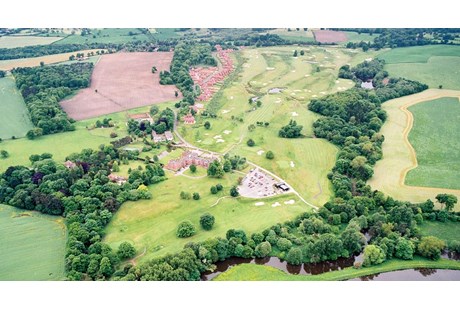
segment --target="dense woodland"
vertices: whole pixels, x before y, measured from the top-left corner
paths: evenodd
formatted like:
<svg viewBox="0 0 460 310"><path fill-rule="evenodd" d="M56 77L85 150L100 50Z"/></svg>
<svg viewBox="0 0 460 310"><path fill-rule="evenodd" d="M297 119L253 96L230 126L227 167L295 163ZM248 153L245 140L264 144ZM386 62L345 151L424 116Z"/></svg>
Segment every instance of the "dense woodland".
<svg viewBox="0 0 460 310"><path fill-rule="evenodd" d="M93 63L75 63L77 64L53 66L43 66L32 68L19 68L12 70L17 86L25 100L32 122L40 130L36 130L39 134L41 130L43 135L66 131L70 131L75 129L72 121L62 109L58 102L70 94L75 90L88 87L90 83L90 79L93 68ZM28 134L29 138L35 136Z"/></svg>
<svg viewBox="0 0 460 310"><path fill-rule="evenodd" d="M148 164L144 170L135 170L131 172L126 183L120 185L110 182L108 176L111 172L112 166L117 166L131 156L125 151L116 149L112 146L102 146L97 150L86 149L79 153L70 154L67 159L74 163L74 167L67 168L61 163L55 162L50 154L34 155L30 156L31 167L17 166L10 167L0 175L0 202L22 209L39 211L48 214L64 216L67 227L68 235L65 260L67 278L71 280L94 279L108 279L114 272L119 259L115 252L107 245L101 242L104 228L109 222L112 216L123 202L152 198L147 186L161 181L166 178L163 170L158 164Z"/></svg>

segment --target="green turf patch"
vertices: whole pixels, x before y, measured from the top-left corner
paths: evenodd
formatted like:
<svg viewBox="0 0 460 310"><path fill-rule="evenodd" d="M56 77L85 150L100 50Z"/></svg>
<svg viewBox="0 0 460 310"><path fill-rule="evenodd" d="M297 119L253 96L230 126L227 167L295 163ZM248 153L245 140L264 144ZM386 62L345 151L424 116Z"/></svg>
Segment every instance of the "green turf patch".
<svg viewBox="0 0 460 310"><path fill-rule="evenodd" d="M10 75L0 79L0 138L5 139L9 139L13 136L18 137L23 137L33 126L30 120L28 111L22 96L16 86L14 78Z"/></svg>
<svg viewBox="0 0 460 310"><path fill-rule="evenodd" d="M0 280L62 280L64 277L64 258L66 237L65 228L62 218L58 217L46 216L36 212L20 210L6 205L0 205Z"/></svg>
<svg viewBox="0 0 460 310"><path fill-rule="evenodd" d="M422 235L427 236L434 236L443 240L447 241L451 241L456 240L460 241L460 226L458 223L449 221L445 222L440 222L426 221L421 225L419 225Z"/></svg>
<svg viewBox="0 0 460 310"><path fill-rule="evenodd" d="M405 182L409 185L417 186L434 187L454 189L460 189L460 160L458 156L460 152L460 140L458 135L460 131L460 104L458 98L443 98L424 102L409 107L409 111L414 115L414 123L408 137L410 142L415 149L418 163L418 167L408 172Z"/></svg>
<svg viewBox="0 0 460 310"><path fill-rule="evenodd" d="M453 56L460 57L460 46L444 45L428 45L426 46L419 46L399 48L392 49L379 55L379 58L385 60L386 64L409 63L424 63L428 62L429 58L433 56Z"/></svg>

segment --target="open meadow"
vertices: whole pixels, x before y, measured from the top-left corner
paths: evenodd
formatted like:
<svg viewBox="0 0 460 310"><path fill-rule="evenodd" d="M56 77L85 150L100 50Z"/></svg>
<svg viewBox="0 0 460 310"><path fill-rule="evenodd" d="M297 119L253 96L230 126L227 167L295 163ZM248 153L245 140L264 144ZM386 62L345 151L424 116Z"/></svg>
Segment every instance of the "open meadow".
<svg viewBox="0 0 460 310"><path fill-rule="evenodd" d="M30 281L47 280L64 280L64 258L66 238L66 231L63 219L59 217L47 216L34 211L26 211L5 205L0 205L0 281L15 280L15 281L26 280Z"/></svg>
<svg viewBox="0 0 460 310"><path fill-rule="evenodd" d="M63 38L61 37L55 37L49 36L51 37L37 36L2 36L0 39L0 48L12 48L29 46L40 45L44 45L51 44Z"/></svg>
<svg viewBox="0 0 460 310"><path fill-rule="evenodd" d="M382 53L378 57L386 61L385 69L393 76L398 77L403 77L425 83L431 88L438 88L441 84L443 89L451 89L460 90L460 80L457 78L460 73L460 46L440 45L434 45L430 46L410 47L393 49L389 51Z"/></svg>
<svg viewBox="0 0 460 310"><path fill-rule="evenodd" d="M460 141L459 137L460 129L460 105L458 97L444 97L439 99L419 103L408 108L414 119L413 125L408 137L411 144L415 150L417 159L418 166L407 173L405 182L407 185L455 189L460 190L460 159L458 155L460 154Z"/></svg>
<svg viewBox="0 0 460 310"><path fill-rule="evenodd" d="M145 40L150 41L151 39L149 33L142 33L139 29L135 28L112 28L110 29L91 29L91 33L83 36L80 33L70 34L68 36L57 42L54 44L70 44L111 43L117 44L118 43L125 43L139 40L143 41Z"/></svg>
<svg viewBox="0 0 460 310"><path fill-rule="evenodd" d="M460 91L448 90L430 89L423 92L385 102L382 106L388 115L388 119L384 124L380 132L385 136L385 140L382 146L383 158L377 162L374 168L374 176L367 182L373 189L380 190L396 199L414 202L422 202L428 199L435 201L435 196L440 193L449 193L460 197L460 190L414 186L410 186L405 183L407 172L412 169L417 167L417 156L413 147L409 142L407 138L413 124L413 114L406 110L410 106L423 102L437 99L445 97L460 97ZM456 210L460 210L460 205L456 204Z"/></svg>
<svg viewBox="0 0 460 310"><path fill-rule="evenodd" d="M12 75L9 75L3 78L0 78L0 139L9 139L13 136L18 137L23 137L33 126L30 120L27 108L22 96L16 86L15 81Z"/></svg>
<svg viewBox="0 0 460 310"><path fill-rule="evenodd" d="M291 219L297 215L311 209L292 194L261 199L237 198L229 198L229 190L231 186L236 184L238 177L243 176L238 173L226 174L224 178L218 179L206 177L195 179L188 176L175 176L172 172L167 172L168 180L148 187L154 197L150 200L134 202L128 202L122 205L106 229L105 241L114 248L124 241L132 242L136 248L138 255L144 253L137 261L142 261L179 251L187 242L198 242L214 237L225 237L227 229L244 229L247 234L261 231L271 225ZM177 225L184 220L189 220L195 225L197 232L194 236L181 239L176 236ZM207 211L216 217L215 225L212 230L206 231L201 228L199 222L200 216ZM182 190L190 193L197 192L201 195L200 200L183 200L178 196ZM216 195L210 194L210 187L220 182L224 187L223 191ZM295 204L284 204L290 200L295 200ZM280 206L271 206L279 201ZM263 205L255 204L262 201Z"/></svg>

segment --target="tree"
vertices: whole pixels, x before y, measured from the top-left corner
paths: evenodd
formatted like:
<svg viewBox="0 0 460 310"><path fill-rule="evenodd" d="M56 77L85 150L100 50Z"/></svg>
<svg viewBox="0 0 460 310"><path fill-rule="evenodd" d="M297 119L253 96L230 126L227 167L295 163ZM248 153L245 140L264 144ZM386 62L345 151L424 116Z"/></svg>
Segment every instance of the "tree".
<svg viewBox="0 0 460 310"><path fill-rule="evenodd" d="M211 186L210 190L211 194L215 194L214 195L218 193L217 187L215 186Z"/></svg>
<svg viewBox="0 0 460 310"><path fill-rule="evenodd" d="M43 67L45 65L44 61L41 61L40 63L40 67Z"/></svg>
<svg viewBox="0 0 460 310"><path fill-rule="evenodd" d="M349 251L349 253L357 253L361 252L363 246L366 242L366 240L363 234L359 231L355 229L351 228L347 228L342 234L341 238L345 249Z"/></svg>
<svg viewBox="0 0 460 310"><path fill-rule="evenodd" d="M136 251L133 245L132 245L128 242L122 242L119 247L117 253L118 257L121 259L126 259L134 257L136 253Z"/></svg>
<svg viewBox="0 0 460 310"><path fill-rule="evenodd" d="M175 97L177 98L179 94L177 90L174 92Z"/></svg>
<svg viewBox="0 0 460 310"><path fill-rule="evenodd" d="M237 197L239 196L239 192L237 186L232 186L230 190L230 195L233 197Z"/></svg>
<svg viewBox="0 0 460 310"><path fill-rule="evenodd" d="M264 241L257 245L255 249L255 253L256 257L263 258L267 257L271 252L272 250L272 248L269 242L268 241Z"/></svg>
<svg viewBox="0 0 460 310"><path fill-rule="evenodd" d="M112 171L115 172L119 172L120 170L118 163L115 161L112 166Z"/></svg>
<svg viewBox="0 0 460 310"><path fill-rule="evenodd" d="M294 265L301 265L303 260L303 256L302 251L300 248L296 247L290 249L286 257L286 260L289 264Z"/></svg>
<svg viewBox="0 0 460 310"><path fill-rule="evenodd" d="M157 71L157 70L156 66L153 66L151 71L153 72L151 73L156 73Z"/></svg>
<svg viewBox="0 0 460 310"><path fill-rule="evenodd" d="M458 202L457 197L451 194L439 194L434 198L441 204L445 206L445 210L449 212L453 210L454 205Z"/></svg>
<svg viewBox="0 0 460 310"><path fill-rule="evenodd" d="M9 157L9 153L5 150L1 150L0 153L0 157L4 159Z"/></svg>
<svg viewBox="0 0 460 310"><path fill-rule="evenodd" d="M289 124L287 125L282 127L278 133L280 137L287 138L296 138L301 136L301 131L303 128L303 126L299 125L296 124L298 123L294 120L290 120Z"/></svg>
<svg viewBox="0 0 460 310"><path fill-rule="evenodd" d="M274 159L274 153L271 151L267 151L267 152L265 156L265 157L270 160Z"/></svg>
<svg viewBox="0 0 460 310"><path fill-rule="evenodd" d="M257 128L256 127L254 124L250 124L248 127L248 131L252 132L253 131Z"/></svg>
<svg viewBox="0 0 460 310"><path fill-rule="evenodd" d="M194 200L199 200L200 198L200 196L198 192L194 192L192 196Z"/></svg>
<svg viewBox="0 0 460 310"><path fill-rule="evenodd" d="M186 221L181 222L178 227L176 234L177 237L182 238L186 238L191 236L195 234L196 232L196 230L194 226L190 221L186 220Z"/></svg>
<svg viewBox="0 0 460 310"><path fill-rule="evenodd" d="M279 238L276 245L280 251L285 251L289 250L292 246L292 242L289 240L285 238Z"/></svg>
<svg viewBox="0 0 460 310"><path fill-rule="evenodd" d="M32 129L27 132L26 137L31 140L33 140L37 137L39 137L43 135L43 129L37 127Z"/></svg>
<svg viewBox="0 0 460 310"><path fill-rule="evenodd" d="M254 140L250 138L250 139L247 140L247 144L250 148L251 147L255 146L255 144Z"/></svg>
<svg viewBox="0 0 460 310"><path fill-rule="evenodd" d="M301 49L300 54L302 57L305 53L305 51L303 50L302 51Z"/></svg>
<svg viewBox="0 0 460 310"><path fill-rule="evenodd" d="M376 265L381 263L384 262L385 258L385 254L383 250L378 246L374 245L367 245L364 249L364 258L363 265L366 266Z"/></svg>
<svg viewBox="0 0 460 310"><path fill-rule="evenodd" d="M415 247L413 243L409 240L402 237L399 237L396 242L395 251L395 257L400 258L406 260L410 260L413 258L414 250L415 252Z"/></svg>
<svg viewBox="0 0 460 310"><path fill-rule="evenodd" d="M180 196L181 199L186 200L190 200L191 198L191 194L188 192L181 191Z"/></svg>
<svg viewBox="0 0 460 310"><path fill-rule="evenodd" d="M211 123L208 121L207 120L204 124L205 129L209 130L211 126Z"/></svg>
<svg viewBox="0 0 460 310"><path fill-rule="evenodd" d="M223 187L222 184L218 183L217 185L216 183L216 188L218 191L222 191Z"/></svg>
<svg viewBox="0 0 460 310"><path fill-rule="evenodd" d="M153 116L157 114L158 114L159 110L158 106L154 105L150 108L150 115Z"/></svg>
<svg viewBox="0 0 460 310"><path fill-rule="evenodd" d="M111 276L113 272L113 268L109 258L107 257L103 257L100 262L99 270L99 274L103 275L105 277L109 277Z"/></svg>
<svg viewBox="0 0 460 310"><path fill-rule="evenodd" d="M222 163L216 160L214 160L208 167L207 171L207 175L211 177L220 178L221 178L224 176L224 172L223 168Z"/></svg>
<svg viewBox="0 0 460 310"><path fill-rule="evenodd" d="M191 166L189 167L191 172L194 173L198 170L197 169L196 165L192 164L193 165L189 165Z"/></svg>
<svg viewBox="0 0 460 310"><path fill-rule="evenodd" d="M0 78L2 78L6 76L6 72L2 70L0 70Z"/></svg>
<svg viewBox="0 0 460 310"><path fill-rule="evenodd" d="M433 236L425 236L427 237L422 237L420 243L418 244L417 251L421 256L426 257L430 259L435 260L439 259L441 255L441 251L446 247L446 243L444 241L437 238Z"/></svg>
<svg viewBox="0 0 460 310"><path fill-rule="evenodd" d="M200 218L200 224L203 229L208 231L211 230L215 222L215 218L212 214L208 213L204 213Z"/></svg>
<svg viewBox="0 0 460 310"><path fill-rule="evenodd" d="M298 53L296 49L293 54L293 57L297 57L298 55Z"/></svg>

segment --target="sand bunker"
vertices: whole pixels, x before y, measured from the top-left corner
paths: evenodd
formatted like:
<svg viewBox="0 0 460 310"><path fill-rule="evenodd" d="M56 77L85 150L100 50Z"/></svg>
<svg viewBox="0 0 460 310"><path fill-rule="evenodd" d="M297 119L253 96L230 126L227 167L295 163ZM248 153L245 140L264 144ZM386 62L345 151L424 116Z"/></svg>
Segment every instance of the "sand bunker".
<svg viewBox="0 0 460 310"><path fill-rule="evenodd" d="M275 70L275 68L271 67L266 67L266 70L269 71Z"/></svg>
<svg viewBox="0 0 460 310"><path fill-rule="evenodd" d="M270 206L275 207L281 206L282 205L278 202L276 202Z"/></svg>
<svg viewBox="0 0 460 310"><path fill-rule="evenodd" d="M223 137L221 135L217 135L212 138L217 139L219 139Z"/></svg>
<svg viewBox="0 0 460 310"><path fill-rule="evenodd" d="M256 201L255 206L261 206L265 204L264 202L257 202Z"/></svg>
<svg viewBox="0 0 460 310"><path fill-rule="evenodd" d="M222 143L226 141L223 139L218 139L217 138L216 143Z"/></svg>
<svg viewBox="0 0 460 310"><path fill-rule="evenodd" d="M222 114L225 114L231 111L228 110L224 110L223 109Z"/></svg>
<svg viewBox="0 0 460 310"><path fill-rule="evenodd" d="M265 152L263 150L259 150L258 152L257 150L257 153L259 156L263 154Z"/></svg>
<svg viewBox="0 0 460 310"><path fill-rule="evenodd" d="M224 130L223 133L227 135L231 133L233 131L229 130Z"/></svg>
<svg viewBox="0 0 460 310"><path fill-rule="evenodd" d="M293 161L291 161L290 164L291 167L295 167L295 165Z"/></svg>
<svg viewBox="0 0 460 310"><path fill-rule="evenodd" d="M286 201L283 203L286 204L291 205L295 203L295 200L291 200L293 199Z"/></svg>
<svg viewBox="0 0 460 310"><path fill-rule="evenodd" d="M291 115L294 117L300 115L296 112L292 112Z"/></svg>

